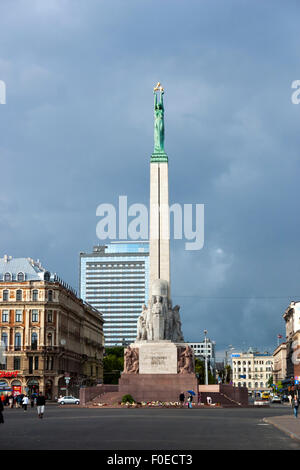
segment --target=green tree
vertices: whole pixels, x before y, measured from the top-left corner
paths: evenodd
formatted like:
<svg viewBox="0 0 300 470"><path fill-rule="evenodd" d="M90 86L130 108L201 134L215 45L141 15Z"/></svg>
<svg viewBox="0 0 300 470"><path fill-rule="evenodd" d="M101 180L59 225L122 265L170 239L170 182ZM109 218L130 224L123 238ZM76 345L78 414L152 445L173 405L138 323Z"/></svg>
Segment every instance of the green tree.
<svg viewBox="0 0 300 470"><path fill-rule="evenodd" d="M119 347L111 347L105 348L105 355L103 359L104 375L104 384L118 384L119 377L124 368L124 347Z"/></svg>
<svg viewBox="0 0 300 470"><path fill-rule="evenodd" d="M225 373L224 375L225 383L230 383L232 376L232 370L230 365L226 365L225 368Z"/></svg>
<svg viewBox="0 0 300 470"><path fill-rule="evenodd" d="M267 384L268 387L271 388L273 384L273 376L271 376L268 381Z"/></svg>
<svg viewBox="0 0 300 470"><path fill-rule="evenodd" d="M205 384L205 361L198 358L195 358L195 372L197 376L199 384ZM214 377L211 373L209 366L208 368L208 384L215 384L216 382L215 378Z"/></svg>

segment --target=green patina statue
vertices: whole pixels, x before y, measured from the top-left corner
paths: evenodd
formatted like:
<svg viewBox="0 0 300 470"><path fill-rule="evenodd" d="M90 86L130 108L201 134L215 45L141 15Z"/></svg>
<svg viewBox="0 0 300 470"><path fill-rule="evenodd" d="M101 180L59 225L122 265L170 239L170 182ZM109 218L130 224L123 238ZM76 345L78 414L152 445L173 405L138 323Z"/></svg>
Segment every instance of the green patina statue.
<svg viewBox="0 0 300 470"><path fill-rule="evenodd" d="M154 153L164 153L164 111L163 98L164 90L159 82L153 91L154 95Z"/></svg>

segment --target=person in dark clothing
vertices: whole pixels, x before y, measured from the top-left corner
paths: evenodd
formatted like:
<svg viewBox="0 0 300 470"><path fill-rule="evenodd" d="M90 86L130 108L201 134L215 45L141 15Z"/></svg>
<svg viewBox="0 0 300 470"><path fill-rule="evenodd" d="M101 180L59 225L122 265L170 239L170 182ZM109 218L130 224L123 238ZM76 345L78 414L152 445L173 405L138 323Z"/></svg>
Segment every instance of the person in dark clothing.
<svg viewBox="0 0 300 470"><path fill-rule="evenodd" d="M294 412L294 416L297 418L298 413L299 401L298 397L299 396L295 395L292 403L293 405Z"/></svg>
<svg viewBox="0 0 300 470"><path fill-rule="evenodd" d="M3 412L4 408L2 400L0 400L0 424L5 422L4 421L4 420L2 412Z"/></svg>
<svg viewBox="0 0 300 470"><path fill-rule="evenodd" d="M181 408L184 404L185 398L184 392L181 392L179 396L179 400L181 405Z"/></svg>
<svg viewBox="0 0 300 470"><path fill-rule="evenodd" d="M43 418L45 407L45 396L40 392L37 398L37 403L36 401L38 416L39 418Z"/></svg>
<svg viewBox="0 0 300 470"><path fill-rule="evenodd" d="M35 396L33 393L30 398L31 408L35 407L34 406L34 402Z"/></svg>
<svg viewBox="0 0 300 470"><path fill-rule="evenodd" d="M191 408L192 408L193 395L191 394L190 394L187 401L188 401L188 407Z"/></svg>

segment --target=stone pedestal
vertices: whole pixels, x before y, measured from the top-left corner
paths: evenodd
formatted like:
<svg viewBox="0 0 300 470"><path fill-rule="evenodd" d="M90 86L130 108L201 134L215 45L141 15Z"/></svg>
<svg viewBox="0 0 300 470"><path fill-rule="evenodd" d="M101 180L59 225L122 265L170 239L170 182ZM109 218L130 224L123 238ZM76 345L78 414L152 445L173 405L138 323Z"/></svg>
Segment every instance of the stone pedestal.
<svg viewBox="0 0 300 470"><path fill-rule="evenodd" d="M193 390L196 394L195 401L197 401L197 379L195 374L127 374L123 373L119 381L119 390L123 395L130 394L137 402L164 401L174 401L178 402L180 393L184 392L187 397L187 390Z"/></svg>
<svg viewBox="0 0 300 470"><path fill-rule="evenodd" d="M189 356L191 349L184 343L173 343L172 341L164 340L161 341L142 341L131 344L128 349L135 352L135 356L129 367L125 367L125 372L123 372L119 381L119 391L123 394L130 394L137 402L146 401L179 401L179 394L193 389L197 396L197 379L194 372L193 358Z"/></svg>
<svg viewBox="0 0 300 470"><path fill-rule="evenodd" d="M176 344L169 341L148 341L150 342L138 343L134 343L134 347L139 348L139 374L177 374L178 370L178 356Z"/></svg>

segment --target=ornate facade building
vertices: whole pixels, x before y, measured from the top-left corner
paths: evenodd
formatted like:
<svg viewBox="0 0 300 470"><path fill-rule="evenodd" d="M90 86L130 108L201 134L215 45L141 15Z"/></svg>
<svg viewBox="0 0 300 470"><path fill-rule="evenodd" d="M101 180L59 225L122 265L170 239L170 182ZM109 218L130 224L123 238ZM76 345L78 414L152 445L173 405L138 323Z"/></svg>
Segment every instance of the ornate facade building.
<svg viewBox="0 0 300 470"><path fill-rule="evenodd" d="M243 387L247 387L250 392L266 391L271 389L268 383L273 374L273 362L274 360L272 355L268 353L261 353L254 351L250 348L247 352L235 353L231 354L232 364L232 378L234 386Z"/></svg>
<svg viewBox="0 0 300 470"><path fill-rule="evenodd" d="M273 353L274 366L273 375L273 383L275 384L279 382L281 382L286 379L287 363L287 355L286 357L287 350L287 346L285 342L284 342L277 346Z"/></svg>
<svg viewBox="0 0 300 470"><path fill-rule="evenodd" d="M286 374L285 385L293 385L296 379L299 383L300 371L300 301L292 301L289 305L285 311L283 317L285 321L286 331Z"/></svg>
<svg viewBox="0 0 300 470"><path fill-rule="evenodd" d="M79 397L79 386L101 383L103 379L103 368L102 364L104 343L103 328L103 319L100 312L76 296L76 292L55 275L45 270L40 263L28 258L13 258L6 256L0 260L0 338L1 342L0 355L0 390L11 390L13 394L24 393L31 394L42 390L48 399L54 399L57 395L74 394Z"/></svg>

